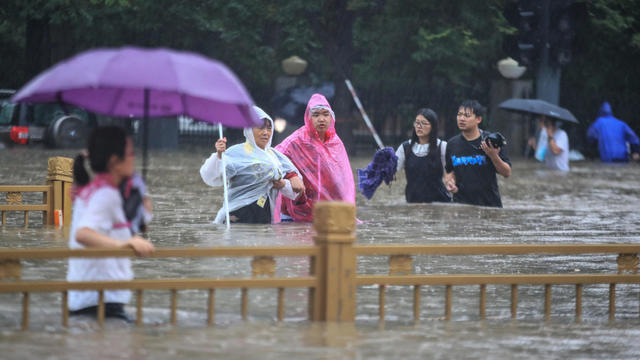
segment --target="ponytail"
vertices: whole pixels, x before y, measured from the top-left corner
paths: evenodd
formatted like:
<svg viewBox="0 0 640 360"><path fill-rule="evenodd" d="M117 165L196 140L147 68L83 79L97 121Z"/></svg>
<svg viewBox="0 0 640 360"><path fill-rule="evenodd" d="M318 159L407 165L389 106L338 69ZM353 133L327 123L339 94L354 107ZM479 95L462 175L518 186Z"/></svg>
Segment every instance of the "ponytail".
<svg viewBox="0 0 640 360"><path fill-rule="evenodd" d="M83 186L89 183L90 179L90 176L85 166L85 160L86 158L84 154L80 153L75 157L73 167L73 176L75 184L79 186Z"/></svg>
<svg viewBox="0 0 640 360"><path fill-rule="evenodd" d="M115 155L119 158L124 159L127 135L123 129L113 126L97 127L90 135L87 147L88 151L88 155L82 154L78 154L74 160L73 171L74 180L78 186L83 186L87 184L91 181L91 172L96 173L100 173L108 171L108 166L111 156Z"/></svg>

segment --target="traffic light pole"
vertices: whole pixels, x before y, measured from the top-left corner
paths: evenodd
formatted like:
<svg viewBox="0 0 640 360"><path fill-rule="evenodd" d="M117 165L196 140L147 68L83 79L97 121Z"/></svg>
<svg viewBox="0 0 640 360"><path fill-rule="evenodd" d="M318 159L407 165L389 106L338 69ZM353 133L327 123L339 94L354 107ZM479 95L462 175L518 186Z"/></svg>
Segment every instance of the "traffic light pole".
<svg viewBox="0 0 640 360"><path fill-rule="evenodd" d="M537 72L536 81L536 97L557 105L559 102L561 66L552 66L550 62L550 38L549 34L550 26L550 12L551 0L542 0L543 7L540 26L542 41L540 56L540 60Z"/></svg>

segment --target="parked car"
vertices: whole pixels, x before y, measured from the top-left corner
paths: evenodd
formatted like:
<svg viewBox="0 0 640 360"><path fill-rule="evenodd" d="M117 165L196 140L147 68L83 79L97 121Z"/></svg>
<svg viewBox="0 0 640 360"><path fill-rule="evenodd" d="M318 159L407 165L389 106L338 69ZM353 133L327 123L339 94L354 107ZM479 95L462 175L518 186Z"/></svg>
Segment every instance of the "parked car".
<svg viewBox="0 0 640 360"><path fill-rule="evenodd" d="M0 141L10 146L17 144L27 144L41 142L50 147L61 148L76 148L84 146L90 129L98 125L95 116L77 107L55 103L37 104L21 104L10 102L9 97L15 91L11 90L0 90L0 95L6 97L0 101Z"/></svg>

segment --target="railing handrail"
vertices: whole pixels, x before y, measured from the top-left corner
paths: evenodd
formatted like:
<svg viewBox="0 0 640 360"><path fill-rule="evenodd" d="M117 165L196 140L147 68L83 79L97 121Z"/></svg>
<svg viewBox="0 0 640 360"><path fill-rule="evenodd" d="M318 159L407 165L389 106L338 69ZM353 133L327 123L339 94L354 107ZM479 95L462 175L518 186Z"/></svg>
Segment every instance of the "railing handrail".
<svg viewBox="0 0 640 360"><path fill-rule="evenodd" d="M133 290L183 290L229 288L316 288L317 278L310 276L289 278L285 277L243 278L184 278L162 279L138 279L126 281L102 281L80 282L54 281L40 281L0 282L0 293L21 292L51 292L75 290L120 290L124 289Z"/></svg>
<svg viewBox="0 0 640 360"><path fill-rule="evenodd" d="M576 243L572 244L466 244L448 245L444 244L422 245L401 245L397 244L383 245L354 245L352 249L356 255L360 256L367 255L414 255L418 254L423 255L486 255L497 254L502 255L507 254L511 255L526 254L579 254L602 253L640 253L640 244L585 244Z"/></svg>
<svg viewBox="0 0 640 360"><path fill-rule="evenodd" d="M316 246L284 246L256 247L248 246L246 247L236 246L209 248L165 248L157 249L147 257L156 258L189 257L242 257L265 256L281 256L291 257L300 256L304 257L309 256L317 256L320 249ZM137 257L133 249L103 249L99 248L83 249L53 248L27 249L0 248L0 259L48 259L71 258L80 257L85 258L108 257Z"/></svg>
<svg viewBox="0 0 640 360"><path fill-rule="evenodd" d="M39 204L16 204L18 205L10 204L0 204L0 211L49 211L49 204L45 203Z"/></svg>
<svg viewBox="0 0 640 360"><path fill-rule="evenodd" d="M0 192L42 192L51 191L52 185L0 185Z"/></svg>
<svg viewBox="0 0 640 360"><path fill-rule="evenodd" d="M490 255L549 254L593 254L598 253L615 254L640 253L640 244L577 244L468 244L446 245L442 244L428 245L353 245L353 251L357 256L374 255ZM317 256L319 250L317 246L311 245L296 245L292 246L235 246L208 248L159 248L148 257L156 258L187 257L240 257L263 256ZM84 249L50 248L28 249L0 248L0 259L50 259L80 257L136 257L135 252L131 249Z"/></svg>
<svg viewBox="0 0 640 360"><path fill-rule="evenodd" d="M586 284L635 283L640 283L640 275L634 274L591 274L466 274L444 275L357 275L355 281L358 286L381 285L398 285L402 286L417 285L481 285L485 284L494 285L563 285Z"/></svg>

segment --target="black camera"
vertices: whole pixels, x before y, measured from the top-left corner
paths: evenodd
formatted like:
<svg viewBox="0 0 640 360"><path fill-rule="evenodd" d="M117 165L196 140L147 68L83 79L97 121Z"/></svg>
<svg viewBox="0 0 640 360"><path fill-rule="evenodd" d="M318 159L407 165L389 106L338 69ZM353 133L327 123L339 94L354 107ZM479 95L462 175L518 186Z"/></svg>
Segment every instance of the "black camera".
<svg viewBox="0 0 640 360"><path fill-rule="evenodd" d="M497 132L494 132L482 131L481 141L489 143L494 147L496 148L500 148L507 144L507 142L505 138L501 133Z"/></svg>

